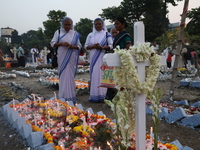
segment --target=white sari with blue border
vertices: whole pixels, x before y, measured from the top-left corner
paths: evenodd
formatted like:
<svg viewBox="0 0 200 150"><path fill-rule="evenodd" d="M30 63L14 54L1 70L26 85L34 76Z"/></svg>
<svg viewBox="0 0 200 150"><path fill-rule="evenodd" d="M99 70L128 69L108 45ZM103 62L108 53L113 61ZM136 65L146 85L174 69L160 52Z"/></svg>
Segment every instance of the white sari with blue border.
<svg viewBox="0 0 200 150"><path fill-rule="evenodd" d="M91 51L90 49L90 79L91 83L90 88L90 94L89 101L94 102L100 102L104 100L106 95L107 89L108 88L99 87L100 85L103 73L103 72L100 68L103 63L103 61L102 60L105 53L105 50L92 49ZM85 47L90 46L94 44L98 43L102 46L110 45L111 49L112 47L112 43L113 42L108 43L108 37L106 37L106 31L102 31L104 30L97 32L93 32L89 34L86 40ZM112 37L109 33L109 37L112 42Z"/></svg>
<svg viewBox="0 0 200 150"><path fill-rule="evenodd" d="M80 50L73 49L69 49L69 48L64 46L60 46L58 49L58 55L57 53L58 61L58 66L59 84L59 91L58 96L59 98L63 98L67 101L73 101L75 104L76 102L76 97L75 90L76 88L74 78L75 80L76 70L77 70L79 54ZM75 31L71 30L69 32L65 33L63 33L61 32L59 40L60 43L64 42L68 42L68 43L79 47L79 49L81 48L81 44L79 40L80 36L80 34Z"/></svg>

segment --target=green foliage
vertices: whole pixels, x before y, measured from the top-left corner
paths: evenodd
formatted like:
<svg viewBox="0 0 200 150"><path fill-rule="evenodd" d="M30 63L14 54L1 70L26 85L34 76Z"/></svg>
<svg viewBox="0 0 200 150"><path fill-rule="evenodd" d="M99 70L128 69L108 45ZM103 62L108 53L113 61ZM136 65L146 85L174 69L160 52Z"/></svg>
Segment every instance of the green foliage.
<svg viewBox="0 0 200 150"><path fill-rule="evenodd" d="M200 35L200 7L193 9L190 11L188 11L187 16L190 20L188 24L187 25L186 30L189 34L194 35Z"/></svg>
<svg viewBox="0 0 200 150"><path fill-rule="evenodd" d="M49 42L44 36L44 34L41 28L40 27L38 31L33 30L29 30L28 32L21 35L21 37L22 41L27 48L30 49L34 46L32 45L37 45L37 47L40 51L44 46L48 46Z"/></svg>
<svg viewBox="0 0 200 150"><path fill-rule="evenodd" d="M106 120L103 120L97 124L94 129L94 131L96 134L94 136L95 142L96 140L95 145L101 146L99 145L107 145L107 141L110 141L113 137L111 125L110 127Z"/></svg>
<svg viewBox="0 0 200 150"><path fill-rule="evenodd" d="M47 15L49 19L49 20L43 22L44 28L45 28L44 33L46 37L46 38L50 40L53 36L55 31L59 29L60 29L60 27L61 19L65 17L66 16L66 12L60 11L62 10L54 11L56 10L53 10L49 11L48 15Z"/></svg>
<svg viewBox="0 0 200 150"><path fill-rule="evenodd" d="M174 50L177 45L178 35L179 35L180 29L178 28L173 30L167 31L166 32L162 34L163 35L157 38L156 39L157 42L160 43L160 52L162 52L165 48L170 47ZM188 34L187 30L186 32L185 30L183 34L185 43L190 43L191 47L195 48L193 49L197 49L200 47L198 46L194 46L198 43L200 43L200 36L198 35L192 35Z"/></svg>
<svg viewBox="0 0 200 150"><path fill-rule="evenodd" d="M103 13L99 15L104 19L108 19L112 23L116 17L119 16L123 16L126 20L129 26L133 28L132 25L133 27L134 22L139 21L143 21L145 25L145 32L146 40L150 42L154 42L155 38L161 36L164 32L168 30L168 26L169 22L168 18L166 17L168 12L167 7L168 9L167 5L170 4L174 6L178 6L176 2L183 0L164 0L166 1L160 0L123 0L120 5L121 6L115 7L109 7L105 9L103 9ZM129 33L133 33L131 29L127 28Z"/></svg>
<svg viewBox="0 0 200 150"><path fill-rule="evenodd" d="M11 44L13 45L16 44L14 45L19 45L21 42L21 36L19 36L17 31L15 29L12 33L11 38Z"/></svg>
<svg viewBox="0 0 200 150"><path fill-rule="evenodd" d="M154 124L154 129L153 127L154 135L154 150L158 150L157 146L158 142L158 132L159 118L159 114L161 111L159 107L161 96L162 98L163 93L161 89L159 88L158 88L152 93L153 92L148 92L148 97L151 101L152 105L151 104L151 108L153 112L153 116L152 116Z"/></svg>
<svg viewBox="0 0 200 150"><path fill-rule="evenodd" d="M76 31L80 33L81 35L80 41L82 45L84 45L88 34L91 32L92 32L93 22L93 21L87 18L81 18L79 22L75 24L75 27L74 27Z"/></svg>
<svg viewBox="0 0 200 150"><path fill-rule="evenodd" d="M122 16L122 14L120 8L121 7L112 6L114 7L109 7L101 10L104 12L101 14L99 14L100 17L105 20L110 20L111 22L115 22L114 21L117 16L121 16ZM116 13L117 15L116 17Z"/></svg>

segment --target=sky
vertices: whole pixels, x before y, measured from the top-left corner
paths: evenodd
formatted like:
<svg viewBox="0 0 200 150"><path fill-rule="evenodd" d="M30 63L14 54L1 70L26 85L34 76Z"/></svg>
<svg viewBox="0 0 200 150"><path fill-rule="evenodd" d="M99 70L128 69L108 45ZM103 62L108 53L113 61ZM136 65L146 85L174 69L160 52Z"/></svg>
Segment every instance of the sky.
<svg viewBox="0 0 200 150"><path fill-rule="evenodd" d="M47 14L52 10L58 10L65 11L68 17L72 18L74 24L80 21L80 18L88 18L92 20L100 16L97 16L102 13L102 9L115 6L118 7L123 0L66 0L0 0L0 28L4 28L9 27L17 30L19 35L23 34L30 30L36 30L40 27L44 30L43 23L44 21L48 20ZM184 1L178 3L178 6L174 7L171 5L169 5L169 12L168 16L169 16L170 23L180 22L180 14L182 14L184 3ZM200 6L200 0L189 0L189 9L196 8ZM109 21L106 21L106 25L110 25ZM186 20L186 22L188 21L190 20Z"/></svg>

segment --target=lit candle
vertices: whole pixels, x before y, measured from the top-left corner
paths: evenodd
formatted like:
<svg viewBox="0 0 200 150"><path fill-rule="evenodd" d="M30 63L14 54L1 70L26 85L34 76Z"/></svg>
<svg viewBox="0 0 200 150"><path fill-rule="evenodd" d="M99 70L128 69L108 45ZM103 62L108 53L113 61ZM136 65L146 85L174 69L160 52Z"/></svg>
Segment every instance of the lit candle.
<svg viewBox="0 0 200 150"><path fill-rule="evenodd" d="M153 127L150 127L150 147L152 147L152 140L153 136L152 138L153 134Z"/></svg>
<svg viewBox="0 0 200 150"><path fill-rule="evenodd" d="M30 94L33 95L34 101L34 105L36 105L36 103L35 94Z"/></svg>
<svg viewBox="0 0 200 150"><path fill-rule="evenodd" d="M57 99L56 92L54 92L55 98L56 101Z"/></svg>
<svg viewBox="0 0 200 150"><path fill-rule="evenodd" d="M91 116L91 115L90 111L87 111L88 117L89 119Z"/></svg>
<svg viewBox="0 0 200 150"><path fill-rule="evenodd" d="M111 144L107 141L107 143L111 150L113 150L113 148Z"/></svg>
<svg viewBox="0 0 200 150"><path fill-rule="evenodd" d="M63 147L63 143L61 146L61 150L65 150L64 145Z"/></svg>
<svg viewBox="0 0 200 150"><path fill-rule="evenodd" d="M93 150L93 146L92 148L91 146L89 150Z"/></svg>
<svg viewBox="0 0 200 150"><path fill-rule="evenodd" d="M15 100L13 98L13 108L15 111Z"/></svg>
<svg viewBox="0 0 200 150"><path fill-rule="evenodd" d="M39 101L39 103L41 103L41 99L42 98L38 97Z"/></svg>

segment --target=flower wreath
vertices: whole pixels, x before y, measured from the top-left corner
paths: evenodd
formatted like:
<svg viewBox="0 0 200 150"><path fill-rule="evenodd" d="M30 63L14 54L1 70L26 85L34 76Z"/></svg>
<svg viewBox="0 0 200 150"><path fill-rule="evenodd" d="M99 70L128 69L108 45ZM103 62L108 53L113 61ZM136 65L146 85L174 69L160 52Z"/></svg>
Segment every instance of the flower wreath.
<svg viewBox="0 0 200 150"><path fill-rule="evenodd" d="M152 55L153 52L154 54L153 47L150 46L150 43L146 43L142 44L139 44L135 46L131 46L129 50L123 49L119 49L119 47L115 48L115 53L119 54L122 65L123 66L117 67L115 67L114 72L115 83L118 85L118 88L122 88L121 87L133 90L135 93L142 94L147 94L149 90L150 91L153 91L153 89L157 80L158 75L159 71L159 66L160 58L157 54ZM134 64L133 57L134 56L138 62L146 61L149 59L151 63L151 64L147 69L146 67L145 75L146 73L146 78L144 82L140 82L140 80L138 74Z"/></svg>
<svg viewBox="0 0 200 150"><path fill-rule="evenodd" d="M160 57L157 55L152 55L153 51L153 47L150 47L150 43L146 43L142 44L139 44L135 46L131 46L129 50L123 49L121 49L118 47L114 50L117 55L118 53L122 64L122 66L116 67L114 69L114 76L115 82L117 86L115 87L119 90L117 94L114 98L112 102L110 101L106 101L107 104L111 106L112 111L113 111L116 118L117 132L120 136L121 140L121 146L123 145L126 149L132 146L133 142L132 137L135 132L135 95L136 93L141 94L147 94L149 90L150 91L153 91L153 89L157 79L159 71L159 65ZM151 64L146 70L145 75L146 73L146 79L144 82L140 82L140 79L138 75L137 70L134 65L133 56L134 56L136 60L140 62L150 60ZM121 90L122 88L123 86L123 90Z"/></svg>

